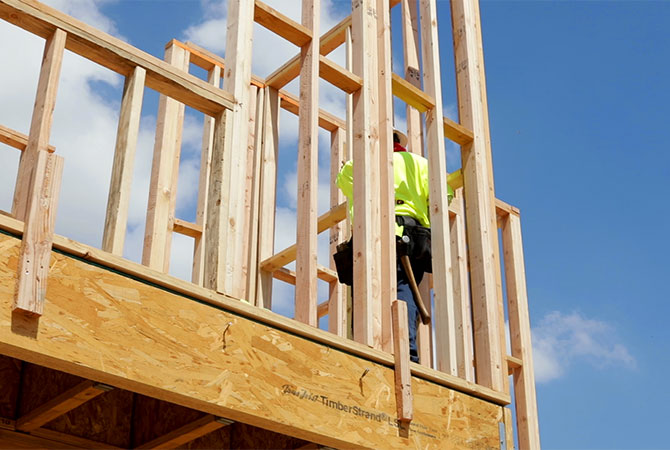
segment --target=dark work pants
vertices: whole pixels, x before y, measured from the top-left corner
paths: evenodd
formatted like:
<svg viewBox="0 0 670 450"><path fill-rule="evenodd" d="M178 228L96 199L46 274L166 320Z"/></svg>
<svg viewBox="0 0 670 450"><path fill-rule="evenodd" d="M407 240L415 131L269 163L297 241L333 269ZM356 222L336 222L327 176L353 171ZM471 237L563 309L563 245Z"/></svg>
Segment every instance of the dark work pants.
<svg viewBox="0 0 670 450"><path fill-rule="evenodd" d="M419 310L416 303L406 274L401 263L398 259L397 272L397 298L407 303L408 317L409 343L410 345L410 360L418 363L419 359L417 341L417 336L418 322L420 319ZM410 258L410 260L417 285L421 282L424 273L422 269L418 268ZM423 300L428 302L428 299Z"/></svg>

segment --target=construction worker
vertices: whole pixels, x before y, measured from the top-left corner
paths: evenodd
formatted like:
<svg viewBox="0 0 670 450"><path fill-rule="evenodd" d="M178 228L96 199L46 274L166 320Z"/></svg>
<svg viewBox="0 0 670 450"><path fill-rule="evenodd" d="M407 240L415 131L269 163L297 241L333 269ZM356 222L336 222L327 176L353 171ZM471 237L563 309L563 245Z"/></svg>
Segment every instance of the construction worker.
<svg viewBox="0 0 670 450"><path fill-rule="evenodd" d="M396 237L406 236L403 242L410 242L409 247L398 248L398 254L406 253L409 258L414 279L418 285L421 281L425 272L432 272L430 249L429 187L428 162L424 157L406 151L407 137L398 130L394 130L393 139L393 159L395 198ZM409 328L410 357L413 362L419 362L417 342L417 325L419 318L418 300L413 293L411 285L411 276L398 259L397 268L397 298L406 302L408 310ZM341 282L352 285L353 254L351 240L334 256ZM353 214L353 161L348 161L338 174L336 183L348 200L350 210ZM449 202L453 196L453 190L448 186Z"/></svg>

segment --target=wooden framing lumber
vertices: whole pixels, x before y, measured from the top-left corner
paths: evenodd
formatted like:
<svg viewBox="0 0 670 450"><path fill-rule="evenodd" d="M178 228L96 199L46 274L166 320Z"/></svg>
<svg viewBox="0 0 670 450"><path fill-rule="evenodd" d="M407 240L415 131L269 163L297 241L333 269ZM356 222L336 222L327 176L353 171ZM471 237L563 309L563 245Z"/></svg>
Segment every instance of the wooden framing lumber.
<svg viewBox="0 0 670 450"><path fill-rule="evenodd" d="M382 346L381 299L380 293L381 281L381 228L379 163L380 159L379 134L378 83L378 60L376 10L376 0L363 0L352 3L353 72L364 79L364 86L353 94L353 193L354 213L355 219L353 224L354 252L353 306L354 314L354 340L378 348Z"/></svg>
<svg viewBox="0 0 670 450"><path fill-rule="evenodd" d="M392 76L392 84L393 94L406 103L416 109L421 113L423 113L435 107L435 100L426 94L418 88L395 73Z"/></svg>
<svg viewBox="0 0 670 450"><path fill-rule="evenodd" d="M18 279L12 310L38 316L43 313L45 300L56 214L63 169L63 157L43 151L38 151L34 177L31 181L25 220L26 224L19 257L18 270Z"/></svg>
<svg viewBox="0 0 670 450"><path fill-rule="evenodd" d="M509 214L502 228L504 258L507 292L509 323L512 357L522 360L516 364L512 371L514 375L514 388L518 436L520 448L540 448L540 442L537 405L534 378L534 370L532 354L531 331L528 307L520 219L516 214Z"/></svg>
<svg viewBox="0 0 670 450"><path fill-rule="evenodd" d="M263 122L263 131L260 180L259 207L259 217L260 221L258 241L258 261L263 261L273 254L274 248L276 197L277 171L279 123L279 93L275 88L265 87L265 104L263 110L264 117ZM272 274L265 272L259 263L258 282L255 305L269 309L271 307L272 293Z"/></svg>
<svg viewBox="0 0 670 450"><path fill-rule="evenodd" d="M394 300L392 304L392 317L394 348L395 372L394 370L395 382L395 395L398 420L405 423L410 422L413 418L413 402L410 365L410 358L407 305L404 301L398 300Z"/></svg>
<svg viewBox="0 0 670 450"><path fill-rule="evenodd" d="M46 38L50 36L59 28L69 34L65 48L122 75L129 75L137 65L146 69L146 86L204 113L213 116L225 109L232 109L234 104L233 95L215 88L194 76L176 69L158 58L141 51L122 41L83 23L52 8L37 2L28 2L21 0L1 0L0 5L0 18L42 37Z"/></svg>
<svg viewBox="0 0 670 450"><path fill-rule="evenodd" d="M140 123L146 71L138 65L130 76L126 78L121 107L113 165L103 234L102 249L117 255L122 255L124 246L134 162Z"/></svg>
<svg viewBox="0 0 670 450"><path fill-rule="evenodd" d="M44 404L21 417L16 422L16 429L21 431L28 432L35 430L50 421L62 415L105 392L109 391L110 387L88 380L86 380L77 385Z"/></svg>
<svg viewBox="0 0 670 450"><path fill-rule="evenodd" d="M289 284L296 285L296 272L292 270L283 267L274 271L272 274L276 279L283 281ZM338 281L337 274L334 270L324 267L326 266L317 265L317 278L322 280L328 283L334 283ZM320 317L317 313L317 317ZM318 304L317 307L318 310Z"/></svg>
<svg viewBox="0 0 670 450"><path fill-rule="evenodd" d="M171 241L172 225L174 220L173 201L176 197L175 168L178 172L178 165L181 142L181 130L183 123L183 104L165 95L160 95L159 103L149 192L142 259L142 263L154 269L168 272L169 266L169 248ZM184 69L188 55L181 47L169 43L165 55L166 61L180 69Z"/></svg>
<svg viewBox="0 0 670 450"><path fill-rule="evenodd" d="M377 84L378 94L379 146L379 180L380 236L381 250L379 264L381 287L379 318L372 319L381 323L381 349L392 353L394 341L393 337L391 304L397 297L397 264L395 248L395 200L393 158L393 105L392 84L390 75L392 71L391 30L391 21L388 0L377 0L376 5L377 46L378 64Z"/></svg>
<svg viewBox="0 0 670 450"><path fill-rule="evenodd" d="M305 26L296 22L273 8L272 8L259 0L255 0L254 18L255 22L287 40L297 46L302 47L306 45L312 38L312 30Z"/></svg>
<svg viewBox="0 0 670 450"><path fill-rule="evenodd" d="M204 233L207 214L206 212L211 164L215 120L211 117L205 116L204 119L198 193L196 212L196 225L201 228L199 236L194 236L194 249L193 258L192 281L201 286L203 285L204 259L205 255L204 247L205 241ZM221 81L221 73L222 67L218 65L213 64L208 71L208 82L218 88ZM174 231L178 232L179 224L176 219ZM191 55L191 61L195 54L193 50L189 50Z"/></svg>
<svg viewBox="0 0 670 450"><path fill-rule="evenodd" d="M468 144L473 141L474 137L473 132L461 125L446 117L443 118L444 128L444 133L445 137L460 145L464 145Z"/></svg>
<svg viewBox="0 0 670 450"><path fill-rule="evenodd" d="M457 375L456 344L456 334L454 318L453 283L451 276L451 266L447 180L445 148L443 128L443 116L442 99L436 7L435 2L421 1L420 5L423 72L423 83L426 94L437 100L434 107L425 113L427 158L429 163L429 174L433 269L434 311L437 369L453 375Z"/></svg>
<svg viewBox="0 0 670 450"><path fill-rule="evenodd" d="M454 312L456 331L457 370L458 376L471 382L475 382L473 362L474 358L473 341L472 316L470 297L470 289L468 269L465 221L465 208L462 189L457 189L451 206L457 211L450 219L450 232L453 286L454 294Z"/></svg>
<svg viewBox="0 0 670 450"><path fill-rule="evenodd" d="M319 57L319 76L330 83L334 86L339 88L349 94L358 90L362 85L362 80L357 76L321 55Z"/></svg>
<svg viewBox="0 0 670 450"><path fill-rule="evenodd" d="M252 40L254 3L250 2L230 2L228 14L226 55L229 55L222 88L234 95L236 102L233 110L216 117L210 174L205 234L206 244L206 252L204 270L204 286L219 292L225 292L238 298L244 298L245 283L241 275L243 230L245 226L243 186L246 175L247 155L246 151L239 151L247 148L248 133L247 129L249 117L248 105L251 76L251 47L248 43Z"/></svg>
<svg viewBox="0 0 670 450"><path fill-rule="evenodd" d="M88 439L77 436L59 432L45 428L39 428L30 432L30 435L33 436L50 440L59 446L55 448L63 448L63 444L76 448L103 449L117 449L121 448L101 442ZM25 436L27 435L23 434L21 435Z"/></svg>
<svg viewBox="0 0 670 450"><path fill-rule="evenodd" d="M269 311L248 305L231 296L218 294L213 291L176 278L95 248L58 235L54 235L53 248L76 259L109 269L118 274L139 280L169 292L188 297L252 320L328 346L382 365L393 366L393 360L389 354L295 321ZM417 365L412 367L413 374L430 381L500 405L510 404L510 395L503 392L494 391L488 388L474 384L453 376ZM8 216L0 215L0 230L15 236L21 236L24 231L24 223ZM0 242L10 239L6 244L0 244L0 248L8 251L9 247L20 246L19 242L13 244L12 239L0 233ZM115 384L101 379L97 381ZM0 268L4 267L1 258ZM6 253L0 252L0 258ZM20 354L13 357L21 358ZM8 300L0 297L0 300Z"/></svg>
<svg viewBox="0 0 670 450"><path fill-rule="evenodd" d="M350 15L343 19L320 37L320 54L326 56L341 45L345 43L347 30L351 28L352 24L352 16ZM267 77L267 84L277 89L281 89L298 76L300 68L299 55L296 55ZM400 2L400 0L390 0L390 6L391 8Z"/></svg>
<svg viewBox="0 0 670 450"><path fill-rule="evenodd" d="M24 135L24 134L4 126L0 124L0 142L9 146L17 149L23 152L26 148L28 143L28 136ZM51 153L55 152L55 147L48 145L46 150Z"/></svg>
<svg viewBox="0 0 670 450"><path fill-rule="evenodd" d="M314 38L301 48L300 91L300 104L297 173L298 186L297 201L296 268L295 319L313 326L318 326L316 307L317 303L317 203L318 181L318 122L319 78L319 38ZM320 10L320 0L302 0L302 24L312 31L312 36L319 36Z"/></svg>
<svg viewBox="0 0 670 450"><path fill-rule="evenodd" d="M344 203L344 196L336 185L335 180L340 168L348 159L346 153L346 130L339 128L331 134L330 189L330 204L332 209ZM346 325L347 321L346 306L347 288L337 280L329 284L329 299L327 303L327 313L329 317L329 331L339 336L346 336ZM340 221L330 227L329 246L329 254L334 255L337 250L337 245L348 239L349 225L346 221ZM331 256L329 262L331 270L335 270L335 262ZM321 216L318 221L321 222Z"/></svg>
<svg viewBox="0 0 670 450"><path fill-rule="evenodd" d="M338 128L343 128L347 125L342 120L325 111L321 110L319 114L319 127L331 132L335 131ZM280 104L281 108L286 110L296 115L299 115L300 108L299 107L299 102L297 98L289 93L284 91L280 91L280 96L281 102Z"/></svg>
<svg viewBox="0 0 670 450"><path fill-rule="evenodd" d="M410 368L416 374L412 381L416 401L414 422L426 426L421 433L410 434L411 441L398 436L395 424L387 419L395 414L395 402L389 394L394 385L392 356L263 310L197 287L192 288L190 296L197 298L202 294L221 300L215 308L204 303L191 301L179 295L61 253L54 253L55 264L50 283L50 305L35 338L12 332L7 292L12 291L15 274L11 261L18 253L19 240L0 233L0 348L2 354L83 376L90 379L219 416L327 445L342 447L404 448L415 443L422 447L446 442L464 434L479 446L495 446L497 423L502 413L500 406L443 387L442 383L429 381L421 378L445 379L445 375L414 365ZM241 310L256 318L264 317L290 325L291 333L257 320L247 320ZM381 420L337 410L337 402L370 412ZM465 429L449 419L454 413L468 418L472 427ZM292 394L291 389L316 394L319 402L311 402ZM117 257L91 248L91 255L122 261ZM222 352L222 331L230 321L226 349ZM335 345L321 345L318 340L301 338L301 333L329 341ZM80 280L95 280L95 283L73 283L69 281L75 272ZM138 301L128 301L128 288L135 290ZM30 322L21 321L13 326L26 330ZM361 420L375 430L361 432ZM321 395L335 402L333 407L322 401ZM132 352L128 350L127 342L137 343ZM374 358L355 356L359 351ZM71 336L64 335L62 329L70 330ZM337 345L344 345L347 351L338 350ZM1 223L13 222L1 217ZM454 383L465 384L453 377Z"/></svg>
<svg viewBox="0 0 670 450"><path fill-rule="evenodd" d="M62 62L67 34L62 29L57 29L46 39L31 122L30 131L26 148L22 153L20 158L14 194L12 209L13 216L21 220L26 220L31 200L32 190L35 185L33 181L37 174L37 159L39 152L46 150L48 146Z"/></svg>
<svg viewBox="0 0 670 450"><path fill-rule="evenodd" d="M466 209L466 217L472 293L476 374L478 383L497 390L503 390L505 386L505 376L498 305L497 266L498 255L497 236L497 227L495 223L494 189L489 165L490 151L484 93L483 62L480 57L481 37L478 26L480 22L476 0L452 0L451 7L453 26L455 64L458 69L456 74L460 123L474 133L474 140L462 146L461 151Z"/></svg>
<svg viewBox="0 0 670 450"><path fill-rule="evenodd" d="M405 81L417 90L421 89L421 78L419 58L420 51L419 44L419 22L417 4L416 0L401 0L402 17L403 57L405 68ZM404 100L407 105L406 113L408 144L408 151L416 154L423 155L423 129L419 110L408 101ZM401 98L396 88L393 93ZM399 78L394 73L393 80ZM432 107L434 100L430 102Z"/></svg>
<svg viewBox="0 0 670 450"><path fill-rule="evenodd" d="M170 449L177 448L209 433L227 425L219 421L216 416L208 414L198 419L153 440L137 447L140 449Z"/></svg>
<svg viewBox="0 0 670 450"><path fill-rule="evenodd" d="M201 237L203 232L202 226L195 223L188 222L181 219L174 219L173 232L177 233L197 239Z"/></svg>

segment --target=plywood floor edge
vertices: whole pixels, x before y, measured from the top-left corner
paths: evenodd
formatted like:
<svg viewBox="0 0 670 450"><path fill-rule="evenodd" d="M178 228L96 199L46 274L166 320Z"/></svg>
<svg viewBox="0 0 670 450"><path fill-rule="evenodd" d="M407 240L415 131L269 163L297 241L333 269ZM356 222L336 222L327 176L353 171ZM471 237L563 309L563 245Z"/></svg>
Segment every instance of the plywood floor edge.
<svg viewBox="0 0 670 450"><path fill-rule="evenodd" d="M224 312L240 316L246 319L290 333L294 335L344 352L390 368L394 367L394 360L392 355L313 327L305 325L270 311L254 307L232 297L205 289L191 283L152 270L144 266L74 241L59 235L54 235L54 251L100 268L121 274L137 281L216 308ZM492 390L417 364L411 363L412 376L503 406L510 404L512 400L508 394ZM0 232L20 239L23 232L23 222L0 214Z"/></svg>

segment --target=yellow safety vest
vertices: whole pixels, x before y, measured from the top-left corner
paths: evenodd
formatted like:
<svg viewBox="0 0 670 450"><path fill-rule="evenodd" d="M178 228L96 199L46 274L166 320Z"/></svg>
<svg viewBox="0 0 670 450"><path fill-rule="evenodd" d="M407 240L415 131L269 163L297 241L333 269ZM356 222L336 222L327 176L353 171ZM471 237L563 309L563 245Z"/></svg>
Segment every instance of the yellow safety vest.
<svg viewBox="0 0 670 450"><path fill-rule="evenodd" d="M415 218L423 227L430 227L429 204L429 189L428 166L427 160L423 157L409 152L393 152L395 203L395 214ZM353 222L353 161L348 161L338 173L336 181L337 185L347 198L351 217ZM449 203L453 196L453 189L448 185ZM401 236L403 228L396 225L396 234Z"/></svg>

